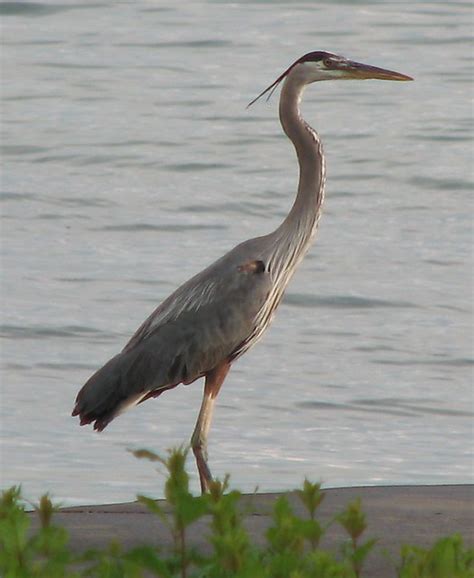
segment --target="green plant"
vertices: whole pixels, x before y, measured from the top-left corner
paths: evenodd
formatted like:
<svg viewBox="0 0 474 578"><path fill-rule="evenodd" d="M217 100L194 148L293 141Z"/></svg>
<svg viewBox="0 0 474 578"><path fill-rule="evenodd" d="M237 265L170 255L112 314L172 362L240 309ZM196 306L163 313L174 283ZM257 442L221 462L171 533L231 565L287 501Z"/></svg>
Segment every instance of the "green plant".
<svg viewBox="0 0 474 578"><path fill-rule="evenodd" d="M463 547L463 542L462 537L458 534L443 538L439 540L429 549L424 549L414 546L403 546L401 552L401 563L398 570L398 574L399 578L473 578L474 574L474 550L468 550Z"/></svg>
<svg viewBox="0 0 474 578"><path fill-rule="evenodd" d="M363 578L366 559L376 544L374 539L363 540L367 522L359 501L351 502L331 523L337 522L344 528L347 536L336 553L322 549L320 544L328 528L318 518L318 509L324 497L319 485L306 481L296 493L307 513L301 517L296 515L287 496L283 495L274 502L271 527L266 532L266 541L261 547L253 542L245 525L245 515L240 492L229 489L229 479L212 482L209 494L194 497L189 490L189 477L185 469L186 450L178 449L169 452L165 459L147 450L132 452L138 457L157 462L166 468L168 474L165 486L166 510L159 502L144 496L138 496L139 501L168 528L173 540L173 548L163 553L152 545L126 550L118 543L112 543L103 550L91 550L78 557L71 554L67 530L52 524L56 508L46 494L35 508L40 520L40 528L33 534L30 529L30 516L26 511L19 486L4 491L0 500L0 577L5 578L143 578L150 576L161 578ZM465 548L459 534L438 540L430 550L412 546L403 546L397 570L399 578L472 578L474 574L474 551ZM210 554L205 555L190 547L188 538L191 527L197 522L207 528Z"/></svg>
<svg viewBox="0 0 474 578"><path fill-rule="evenodd" d="M80 575L71 569L71 565L74 559L68 548L68 535L65 529L54 525L52 521L53 513L57 508L52 503L48 495L42 497L38 506L35 507L41 523L39 531L33 535L29 535L30 520L21 501L21 492L19 487L13 487L2 493L0 504L0 575L4 578L61 578L65 577L72 578Z"/></svg>
<svg viewBox="0 0 474 578"><path fill-rule="evenodd" d="M360 577L364 562L376 543L376 539L372 539L360 544L360 539L367 527L365 515L362 511L360 498L346 506L346 510L337 516L339 523L343 526L350 538L350 542L343 545L343 551L346 557L350 561L352 569L356 578Z"/></svg>

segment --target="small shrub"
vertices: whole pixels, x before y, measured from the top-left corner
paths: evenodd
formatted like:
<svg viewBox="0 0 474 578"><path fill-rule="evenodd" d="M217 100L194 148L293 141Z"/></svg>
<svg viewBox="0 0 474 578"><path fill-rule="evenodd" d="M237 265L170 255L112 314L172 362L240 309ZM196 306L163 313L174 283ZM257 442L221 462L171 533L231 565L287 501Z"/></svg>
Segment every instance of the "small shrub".
<svg viewBox="0 0 474 578"><path fill-rule="evenodd" d="M328 528L318 520L318 509L324 497L319 485L306 481L296 493L307 511L304 517L295 514L287 497L283 494L274 504L271 525L266 534L266 543L262 548L253 543L244 525L244 515L240 506L241 492L229 489L229 480L212 482L209 494L194 497L189 490L189 477L185 469L186 451L179 449L169 452L166 460L147 450L132 452L137 456L165 465L168 475L164 491L170 512L165 512L158 501L139 495L138 500L168 528L173 539L173 549L163 553L153 546L144 546L125 551L121 545L113 542L105 550L91 550L79 556L71 554L67 530L53 524L54 513L57 508L46 494L35 508L40 520L40 527L34 534L30 530L30 518L24 507L19 486L4 491L0 500L0 577L5 578L142 578L150 576L161 578L363 578L366 559L375 546L376 540L364 540L366 522L360 501L351 502L334 520L344 528L347 536L336 553L321 549L320 542ZM415 546L403 546L397 569L399 578L472 578L474 574L474 551L464 548L461 536L455 535L438 540L431 549L422 549ZM204 555L189 547L188 538L191 525L205 517L209 524L209 543L212 553Z"/></svg>

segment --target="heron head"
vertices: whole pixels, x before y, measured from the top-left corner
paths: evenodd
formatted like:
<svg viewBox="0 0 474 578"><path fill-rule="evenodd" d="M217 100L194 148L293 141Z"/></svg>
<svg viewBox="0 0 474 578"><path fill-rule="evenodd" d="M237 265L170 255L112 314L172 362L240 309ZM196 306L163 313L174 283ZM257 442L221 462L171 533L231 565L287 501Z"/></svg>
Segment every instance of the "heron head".
<svg viewBox="0 0 474 578"><path fill-rule="evenodd" d="M306 54L294 62L281 76L248 105L249 106L265 94L270 91L269 98L281 81L290 75L298 78L302 84L309 84L317 81L330 80L375 79L399 81L412 81L412 77L393 71L357 62L349 60L341 56L327 52L321 51L315 51Z"/></svg>
<svg viewBox="0 0 474 578"><path fill-rule="evenodd" d="M286 71L285 76L292 72L301 74L306 83L325 80L354 79L374 79L400 81L410 81L414 78L397 72L349 60L341 56L327 52L316 51L308 53L299 59Z"/></svg>

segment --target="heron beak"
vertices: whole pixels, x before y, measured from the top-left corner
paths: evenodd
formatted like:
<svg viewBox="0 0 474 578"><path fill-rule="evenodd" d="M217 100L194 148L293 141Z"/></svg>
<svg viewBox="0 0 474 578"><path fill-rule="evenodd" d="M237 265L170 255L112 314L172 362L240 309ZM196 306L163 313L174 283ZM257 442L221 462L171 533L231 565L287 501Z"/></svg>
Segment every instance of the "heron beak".
<svg viewBox="0 0 474 578"><path fill-rule="evenodd" d="M413 81L412 77L405 75L401 73L381 68L352 61L346 61L340 69L344 71L346 78L361 79L376 79L398 81Z"/></svg>

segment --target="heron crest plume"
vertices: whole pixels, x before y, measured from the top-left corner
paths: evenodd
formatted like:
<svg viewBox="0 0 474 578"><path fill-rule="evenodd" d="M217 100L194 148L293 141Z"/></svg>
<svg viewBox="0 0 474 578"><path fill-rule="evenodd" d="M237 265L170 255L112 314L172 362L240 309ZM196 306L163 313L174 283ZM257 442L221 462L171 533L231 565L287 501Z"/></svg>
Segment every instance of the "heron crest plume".
<svg viewBox="0 0 474 578"><path fill-rule="evenodd" d="M308 75L308 83L319 80L354 79L376 79L406 81L413 80L412 77L393 71L364 64L349 60L344 57L329 52L321 51L312 51L299 58L292 64L269 86L265 89L247 105L247 109L263 96L268 93L266 100L268 101L282 80L286 78L292 70L300 64L309 63L315 63L320 73L319 79ZM323 74L327 71L327 75Z"/></svg>

